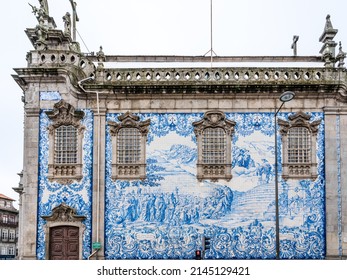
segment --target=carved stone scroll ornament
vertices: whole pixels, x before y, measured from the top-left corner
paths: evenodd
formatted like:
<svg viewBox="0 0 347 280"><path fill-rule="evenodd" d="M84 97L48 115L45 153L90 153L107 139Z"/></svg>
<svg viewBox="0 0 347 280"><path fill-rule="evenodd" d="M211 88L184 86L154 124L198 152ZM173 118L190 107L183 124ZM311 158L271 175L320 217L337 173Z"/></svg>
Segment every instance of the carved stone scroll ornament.
<svg viewBox="0 0 347 280"><path fill-rule="evenodd" d="M305 127L309 130L312 135L317 135L318 131L318 127L321 122L320 120L315 120L317 121L310 122L311 116L301 111L297 113L288 117L289 121L289 122L285 121L281 119L278 119L278 123L280 126L280 131L281 135L287 135L288 132L290 128L295 127Z"/></svg>
<svg viewBox="0 0 347 280"><path fill-rule="evenodd" d="M80 121L84 116L84 112L82 111L76 111L74 107L65 101L64 100L60 100L59 102L55 104L53 110L51 111L47 111L46 113L49 118L53 121L52 128L56 128L62 125L72 125L75 127L79 127L80 125Z"/></svg>
<svg viewBox="0 0 347 280"><path fill-rule="evenodd" d="M204 114L203 120L197 121L193 123L195 135L201 135L206 128L209 127L215 128L219 127L225 130L227 135L232 135L234 131L235 122L227 119L224 113L219 111L209 111Z"/></svg>
<svg viewBox="0 0 347 280"><path fill-rule="evenodd" d="M118 133L120 129L128 127L129 128L137 128L140 132L142 136L147 136L147 134L149 130L150 120L142 121L138 121L141 119L137 116L132 114L129 111L124 114L118 117L119 123L111 121L107 122L110 127L110 131L112 136L116 136Z"/></svg>
<svg viewBox="0 0 347 280"><path fill-rule="evenodd" d="M48 216L42 216L43 219L47 221L54 222L65 222L63 223L70 222L68 223L75 222L81 222L85 220L86 218L85 216L79 215L76 214L76 210L73 208L64 203L61 203L60 205L52 209L52 214Z"/></svg>

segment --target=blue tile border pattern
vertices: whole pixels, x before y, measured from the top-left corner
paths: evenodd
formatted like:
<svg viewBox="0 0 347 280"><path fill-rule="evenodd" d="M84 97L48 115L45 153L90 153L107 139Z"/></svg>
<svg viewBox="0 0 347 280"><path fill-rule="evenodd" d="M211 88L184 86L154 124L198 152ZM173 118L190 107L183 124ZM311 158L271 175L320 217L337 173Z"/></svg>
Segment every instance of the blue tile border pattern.
<svg viewBox="0 0 347 280"><path fill-rule="evenodd" d="M40 217L44 216L48 216L52 214L52 209L64 202L69 206L75 208L77 212L76 214L86 216L84 223L86 228L84 232L83 240L82 257L86 260L91 253L92 203L92 174L93 152L93 115L92 110L84 109L85 117L81 120L81 124L85 127L83 143L83 178L80 182L76 182L66 185L55 182L50 182L47 177L48 169L48 157L49 147L48 128L51 122L43 109L40 114L39 156L39 175L38 198L38 214L37 243L37 258L42 260L46 258L45 253L45 235L44 230L45 220Z"/></svg>
<svg viewBox="0 0 347 280"><path fill-rule="evenodd" d="M60 94L59 91L40 91L40 100L43 101L58 101L62 99Z"/></svg>
<svg viewBox="0 0 347 280"><path fill-rule="evenodd" d="M338 114L336 117L336 132L337 138L336 136L337 152L337 204L338 202L337 209L337 214L338 234L338 252L339 256L342 256L343 251L342 246L342 204L341 183L341 136L340 117Z"/></svg>

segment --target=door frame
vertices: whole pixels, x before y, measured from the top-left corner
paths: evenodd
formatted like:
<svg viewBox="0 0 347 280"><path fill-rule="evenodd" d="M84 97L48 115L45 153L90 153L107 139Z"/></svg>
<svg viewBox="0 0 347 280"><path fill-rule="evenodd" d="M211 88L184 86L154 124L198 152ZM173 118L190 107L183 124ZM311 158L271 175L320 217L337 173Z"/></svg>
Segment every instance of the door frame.
<svg viewBox="0 0 347 280"><path fill-rule="evenodd" d="M52 228L60 226L71 226L79 228L79 260L82 260L83 244L83 237L86 227L83 223L86 217L77 215L75 209L69 206L63 203L56 207L52 211L52 215L48 216L43 216L41 217L47 221L44 227L45 241L45 259L48 260L49 258L50 236L51 227Z"/></svg>

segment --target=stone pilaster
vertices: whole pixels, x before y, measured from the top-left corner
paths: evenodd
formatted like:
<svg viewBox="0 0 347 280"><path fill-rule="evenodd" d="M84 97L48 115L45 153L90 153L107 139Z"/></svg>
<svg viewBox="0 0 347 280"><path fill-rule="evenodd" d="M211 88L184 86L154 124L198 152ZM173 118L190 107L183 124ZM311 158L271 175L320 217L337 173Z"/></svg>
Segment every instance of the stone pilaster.
<svg viewBox="0 0 347 280"><path fill-rule="evenodd" d="M37 226L37 208L38 186L38 174L39 152L38 148L39 146L39 109L26 108L25 111L24 124L25 128L24 135L25 142L24 140L23 177L22 213L21 221L25 221L23 226L21 226L21 235L19 257L21 259L36 259L36 248Z"/></svg>
<svg viewBox="0 0 347 280"><path fill-rule="evenodd" d="M92 222L92 242L101 242L101 248L94 257L98 259L104 259L104 247L105 249L104 240L104 210L105 200L104 202L105 194L105 144L106 110L105 108L99 108L100 113L98 114L97 110L94 111L94 135L93 168L93 191Z"/></svg>
<svg viewBox="0 0 347 280"><path fill-rule="evenodd" d="M325 132L326 179L326 258L342 258L347 256L347 218L345 213L347 213L347 191L345 186L347 182L346 176L347 158L347 147L343 147L347 145L347 132L345 128L347 124L347 110L343 110L339 108L325 108L325 125L326 133Z"/></svg>

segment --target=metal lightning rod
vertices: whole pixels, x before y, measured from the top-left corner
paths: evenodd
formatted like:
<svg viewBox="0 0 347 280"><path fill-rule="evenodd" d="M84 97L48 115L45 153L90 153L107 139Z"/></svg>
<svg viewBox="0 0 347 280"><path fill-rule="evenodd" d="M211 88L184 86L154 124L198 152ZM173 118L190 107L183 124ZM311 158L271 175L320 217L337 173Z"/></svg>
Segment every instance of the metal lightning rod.
<svg viewBox="0 0 347 280"><path fill-rule="evenodd" d="M213 2L214 1L210 0L210 50L207 52L206 52L204 56L206 56L209 52L210 54L210 55L211 61L210 59L211 65L211 69L213 65L213 55L217 55L216 54L213 49Z"/></svg>

